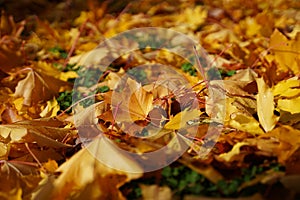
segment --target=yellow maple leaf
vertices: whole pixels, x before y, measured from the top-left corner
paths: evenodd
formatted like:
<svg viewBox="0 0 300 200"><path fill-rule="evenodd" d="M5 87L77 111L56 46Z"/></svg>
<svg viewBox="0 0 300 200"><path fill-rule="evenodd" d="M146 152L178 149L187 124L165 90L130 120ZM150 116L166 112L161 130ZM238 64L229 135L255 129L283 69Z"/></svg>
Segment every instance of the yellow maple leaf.
<svg viewBox="0 0 300 200"><path fill-rule="evenodd" d="M175 20L177 25L175 28L181 31L189 30L193 30L197 29L200 25L204 23L208 13L206 9L205 9L201 6L197 6L194 8L188 8L184 10L182 14L176 16Z"/></svg>
<svg viewBox="0 0 300 200"><path fill-rule="evenodd" d="M294 77L293 78L286 80L281 81L276 85L274 86L273 91L273 95L276 96L285 97L289 98L298 96L300 93L300 88L299 90L300 84L300 80L297 79L299 78Z"/></svg>
<svg viewBox="0 0 300 200"><path fill-rule="evenodd" d="M296 97L298 98L288 99L279 99L278 102L278 108L285 111L292 113L290 114L300 113L300 97Z"/></svg>
<svg viewBox="0 0 300 200"><path fill-rule="evenodd" d="M295 74L299 74L300 72L300 61L299 57L300 53L299 48L300 50L300 33L297 34L294 40L290 40L280 32L276 29L271 36L270 40L270 44L271 52L273 52L275 60L278 64L279 69L283 71L287 71L290 70Z"/></svg>
<svg viewBox="0 0 300 200"><path fill-rule="evenodd" d="M56 116L58 111L60 110L60 106L59 106L57 101L54 97L52 100L47 101L47 105L44 109L40 114L41 117L52 117Z"/></svg>
<svg viewBox="0 0 300 200"><path fill-rule="evenodd" d="M168 129L177 130L178 130L186 126L188 121L199 118L199 116L203 113L199 110L195 109L190 111L190 110L187 109L177 114L172 118L171 118L169 122L165 124L164 128Z"/></svg>
<svg viewBox="0 0 300 200"><path fill-rule="evenodd" d="M232 113L231 116L229 123L230 126L239 130L247 132L253 134L260 134L264 133L262 129L260 128L259 124L254 117L246 115L242 113Z"/></svg>
<svg viewBox="0 0 300 200"><path fill-rule="evenodd" d="M245 32L248 37L252 37L256 35L260 35L261 25L257 23L255 19L251 17L247 17L246 19L241 21L239 25L245 29Z"/></svg>

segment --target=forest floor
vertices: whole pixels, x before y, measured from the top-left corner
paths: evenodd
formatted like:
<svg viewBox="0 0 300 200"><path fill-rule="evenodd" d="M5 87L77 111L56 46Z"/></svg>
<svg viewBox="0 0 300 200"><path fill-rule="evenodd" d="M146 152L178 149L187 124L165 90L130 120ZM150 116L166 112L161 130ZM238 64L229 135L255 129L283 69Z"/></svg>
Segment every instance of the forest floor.
<svg viewBox="0 0 300 200"><path fill-rule="evenodd" d="M0 0L1 17L0 30L0 199L160 199L164 200L173 199L300 199L300 1L294 0L265 1L261 0L244 1L240 0L180 0L94 1L70 0L49 2L45 0L19 1Z"/></svg>

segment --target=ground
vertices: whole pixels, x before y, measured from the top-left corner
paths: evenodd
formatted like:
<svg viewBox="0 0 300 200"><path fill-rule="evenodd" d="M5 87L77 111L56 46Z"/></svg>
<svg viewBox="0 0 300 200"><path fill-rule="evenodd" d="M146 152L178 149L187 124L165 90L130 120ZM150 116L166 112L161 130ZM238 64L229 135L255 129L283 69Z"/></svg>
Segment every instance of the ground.
<svg viewBox="0 0 300 200"><path fill-rule="evenodd" d="M211 1L201 0L187 1L183 0L97 1L68 0L64 1L25 0L15 1L1 0L0 5L1 10L0 37L0 149L1 182L0 193L1 199L217 199L231 198L238 199L300 199L300 188L300 80L300 2L296 0L252 1L231 0Z"/></svg>

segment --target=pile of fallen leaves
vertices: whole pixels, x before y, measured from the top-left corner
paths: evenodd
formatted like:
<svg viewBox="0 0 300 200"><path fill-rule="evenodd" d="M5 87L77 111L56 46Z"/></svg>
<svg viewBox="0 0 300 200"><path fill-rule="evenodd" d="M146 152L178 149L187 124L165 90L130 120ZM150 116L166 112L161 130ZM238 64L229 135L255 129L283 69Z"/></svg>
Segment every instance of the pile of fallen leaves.
<svg viewBox="0 0 300 200"><path fill-rule="evenodd" d="M25 17L15 21L14 12L20 17L22 1L15 8L13 3L4 0L0 26L0 154L1 180L0 199L190 199L198 199L202 196L219 198L247 196L252 199L299 199L300 169L300 23L299 1L264 1L260 0L246 1L153 1L147 0L118 3L111 1L70 1L60 3L50 3L46 1L32 1L27 7L39 11L40 17L24 10ZM143 48L118 57L106 70L88 69L100 76L94 81L93 77L83 79L85 87L73 90L74 80L84 76L84 69L97 58L113 52L93 51L99 43L122 32L140 27L162 27L177 31L197 39L208 54L198 59L206 62L207 66L192 65L183 58L162 49ZM140 162L144 154L160 149L174 141L182 145L175 147L174 151L188 147L175 163L158 170L146 172ZM178 78L159 68L134 68L152 63L171 66L186 82L181 82L173 89L151 83L151 77L167 76L174 79ZM91 130L79 136L80 126L96 124L103 134L99 135ZM139 159L125 155L120 149L139 155ZM215 96L222 94L224 98L209 98L212 91ZM151 130L155 131L155 127L163 130L153 135ZM117 84L121 81L127 85L125 89ZM199 155L199 150L206 152L204 157ZM68 16L68 10L73 8L72 15ZM94 135L88 146L84 145ZM114 163L111 168L104 163ZM128 104L119 103L128 100Z"/></svg>

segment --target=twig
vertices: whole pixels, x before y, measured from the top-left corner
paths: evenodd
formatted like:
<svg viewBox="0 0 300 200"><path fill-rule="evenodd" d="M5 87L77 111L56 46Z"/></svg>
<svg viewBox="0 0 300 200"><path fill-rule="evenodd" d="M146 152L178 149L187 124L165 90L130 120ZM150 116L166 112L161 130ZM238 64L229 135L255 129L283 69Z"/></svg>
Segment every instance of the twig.
<svg viewBox="0 0 300 200"><path fill-rule="evenodd" d="M209 87L208 82L206 78L204 69L200 61L200 57L197 51L196 46L193 46L194 53L197 59L196 59L198 67L198 71L201 73L201 77L202 76L207 88Z"/></svg>
<svg viewBox="0 0 300 200"><path fill-rule="evenodd" d="M34 159L42 169L44 169L43 165L41 163L38 159L30 149L27 142L26 144L25 142L25 146L28 151Z"/></svg>

